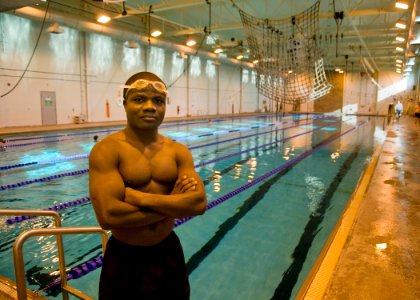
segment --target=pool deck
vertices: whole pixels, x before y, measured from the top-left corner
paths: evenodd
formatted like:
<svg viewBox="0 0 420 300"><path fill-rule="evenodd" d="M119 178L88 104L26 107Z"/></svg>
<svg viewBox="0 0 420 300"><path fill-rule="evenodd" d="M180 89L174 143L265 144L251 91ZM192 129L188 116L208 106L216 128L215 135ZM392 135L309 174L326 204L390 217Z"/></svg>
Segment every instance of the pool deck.
<svg viewBox="0 0 420 300"><path fill-rule="evenodd" d="M388 126L386 138L382 147L378 149L375 162L372 166L371 175L367 176L365 189L359 188L362 192L359 196L360 202L353 211L354 217L348 227L348 232L342 242L343 245L336 254L337 259L330 267L331 271L328 276L324 276L322 286L317 293L304 295L303 299L323 299L327 300L336 299L344 300L349 299L385 300L404 299L420 299L420 158L420 124L414 124L414 118L405 115L399 122L393 122ZM0 128L0 138L11 134L33 132L43 132L52 130L79 129L103 126L124 126L125 122L72 124L54 126L37 126L6 128ZM201 119L218 118L215 116L199 118ZM165 121L181 120L179 118L172 118ZM191 118L182 118L183 121ZM312 285L317 282L313 280Z"/></svg>
<svg viewBox="0 0 420 300"><path fill-rule="evenodd" d="M380 152L377 164L352 226L348 237L341 252L325 293L322 299L367 299L371 300L420 299L420 169L420 124L414 124L414 117L405 116L398 122L394 122L388 127L386 139Z"/></svg>
<svg viewBox="0 0 420 300"><path fill-rule="evenodd" d="M108 127L113 126L125 126L127 121L109 121L107 122L92 122L80 123L74 124L74 123L54 125L40 125L28 126L6 127L0 127L0 138L7 138L8 135L22 134L29 133L40 133L52 131L67 130L76 130L81 129L94 128L106 126ZM266 114L260 113L243 113L241 114L235 114L217 115L205 116L183 117L165 117L164 122L183 121L205 120L209 120L219 118L236 117L257 116Z"/></svg>

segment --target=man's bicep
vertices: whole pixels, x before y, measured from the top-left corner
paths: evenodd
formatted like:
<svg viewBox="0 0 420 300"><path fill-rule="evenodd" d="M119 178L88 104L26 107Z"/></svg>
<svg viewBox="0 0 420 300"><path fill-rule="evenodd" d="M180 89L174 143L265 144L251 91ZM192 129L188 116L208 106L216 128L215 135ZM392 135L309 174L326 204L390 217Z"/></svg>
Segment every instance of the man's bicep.
<svg viewBox="0 0 420 300"><path fill-rule="evenodd" d="M185 175L190 176L199 177L195 170L192 154L191 153L187 147L183 145L180 145L178 151L177 155L178 173L178 177L184 176Z"/></svg>
<svg viewBox="0 0 420 300"><path fill-rule="evenodd" d="M90 196L96 212L102 214L112 206L117 201L121 201L123 198L125 189L123 180L118 170L118 166L116 160L105 152L101 151L92 151L89 160L89 180Z"/></svg>
<svg viewBox="0 0 420 300"><path fill-rule="evenodd" d="M196 191L201 192L199 193L204 193L204 185L202 181L200 176L198 174L195 169L192 155L188 148L186 146L182 145L182 147L180 147L178 159L178 178L181 178L183 176L187 176L187 178L194 178L197 182Z"/></svg>

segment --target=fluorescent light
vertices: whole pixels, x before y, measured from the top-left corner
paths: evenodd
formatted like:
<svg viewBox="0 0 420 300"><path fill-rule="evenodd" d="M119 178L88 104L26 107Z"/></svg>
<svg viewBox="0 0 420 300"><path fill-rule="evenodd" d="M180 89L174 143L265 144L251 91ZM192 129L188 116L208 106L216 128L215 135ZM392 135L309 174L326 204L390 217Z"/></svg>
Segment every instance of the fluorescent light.
<svg viewBox="0 0 420 300"><path fill-rule="evenodd" d="M404 48L398 46L397 48L396 46L396 50L401 52L404 51Z"/></svg>
<svg viewBox="0 0 420 300"><path fill-rule="evenodd" d="M405 40L405 38L401 36L396 36L396 40L402 42L406 41Z"/></svg>
<svg viewBox="0 0 420 300"><path fill-rule="evenodd" d="M192 39L189 39L186 43L187 46L191 46L190 47L195 45L196 43L196 41Z"/></svg>
<svg viewBox="0 0 420 300"><path fill-rule="evenodd" d="M399 28L404 29L406 28L406 24L405 21L401 20L400 20L396 22L395 26Z"/></svg>
<svg viewBox="0 0 420 300"><path fill-rule="evenodd" d="M222 53L223 51L224 50L220 48L216 48L214 51L214 53Z"/></svg>
<svg viewBox="0 0 420 300"><path fill-rule="evenodd" d="M259 62L259 60L255 60L254 59L253 64L258 64Z"/></svg>
<svg viewBox="0 0 420 300"><path fill-rule="evenodd" d="M406 9L404 10L408 9L408 3L404 1L398 0L397 0L395 4L395 7L402 9Z"/></svg>
<svg viewBox="0 0 420 300"><path fill-rule="evenodd" d="M162 32L158 30L154 30L151 34L151 36L156 37L160 36L162 33Z"/></svg>
<svg viewBox="0 0 420 300"><path fill-rule="evenodd" d="M397 58L396 63L401 63L404 62L400 59L398 59Z"/></svg>
<svg viewBox="0 0 420 300"><path fill-rule="evenodd" d="M99 23L103 23L104 24L110 21L111 18L110 17L105 15L101 15L97 20Z"/></svg>
<svg viewBox="0 0 420 300"><path fill-rule="evenodd" d="M241 54L237 56L236 59L240 60L244 58L245 57Z"/></svg>
<svg viewBox="0 0 420 300"><path fill-rule="evenodd" d="M376 249L381 250L385 250L387 247L387 243L379 243L375 245Z"/></svg>
<svg viewBox="0 0 420 300"><path fill-rule="evenodd" d="M397 67L401 68L402 66L402 64L396 64L396 68Z"/></svg>

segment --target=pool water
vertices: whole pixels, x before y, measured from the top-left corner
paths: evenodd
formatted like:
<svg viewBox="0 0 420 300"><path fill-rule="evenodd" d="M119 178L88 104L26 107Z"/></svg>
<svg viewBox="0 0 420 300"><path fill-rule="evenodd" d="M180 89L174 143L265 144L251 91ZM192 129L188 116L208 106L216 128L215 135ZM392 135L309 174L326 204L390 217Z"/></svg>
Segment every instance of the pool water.
<svg viewBox="0 0 420 300"><path fill-rule="evenodd" d="M382 119L351 116L311 115L275 117L267 116L214 119L210 122L202 120L161 124L161 134L185 144L191 149L197 171L205 183L209 205L206 214L187 221L179 220L175 229L183 244L191 285L191 299L289 299L296 295L347 203L378 142L383 138ZM66 131L51 134L8 137L6 151L1 153L0 174L0 209L39 209L57 206L64 226L98 226L89 200L75 205L75 200L88 197L88 154L94 144L93 136L98 135L99 139L122 128L99 128L82 131ZM55 238L32 238L24 246L28 288L42 290L58 278ZM51 220L40 217L18 222L12 217L0 217L0 255L1 259L0 274L13 279L12 246L17 235L25 229L51 226ZM65 259L68 271L102 254L100 237L93 235L73 235L64 237ZM100 268L80 278L69 281L71 285L94 297L97 293ZM44 294L51 298L61 297L56 291L45 289ZM74 204L62 209L58 206L67 202Z"/></svg>

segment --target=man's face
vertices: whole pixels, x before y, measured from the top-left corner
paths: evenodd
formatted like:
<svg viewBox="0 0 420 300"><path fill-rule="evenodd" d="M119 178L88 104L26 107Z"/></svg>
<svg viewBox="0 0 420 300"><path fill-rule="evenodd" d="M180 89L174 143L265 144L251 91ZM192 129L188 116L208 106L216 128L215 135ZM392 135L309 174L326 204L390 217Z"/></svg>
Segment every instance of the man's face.
<svg viewBox="0 0 420 300"><path fill-rule="evenodd" d="M139 89L134 87L127 92L127 97L124 103L128 123L132 128L149 129L157 128L163 121L166 109L166 91L158 90L155 88L153 84L148 84L144 87Z"/></svg>

